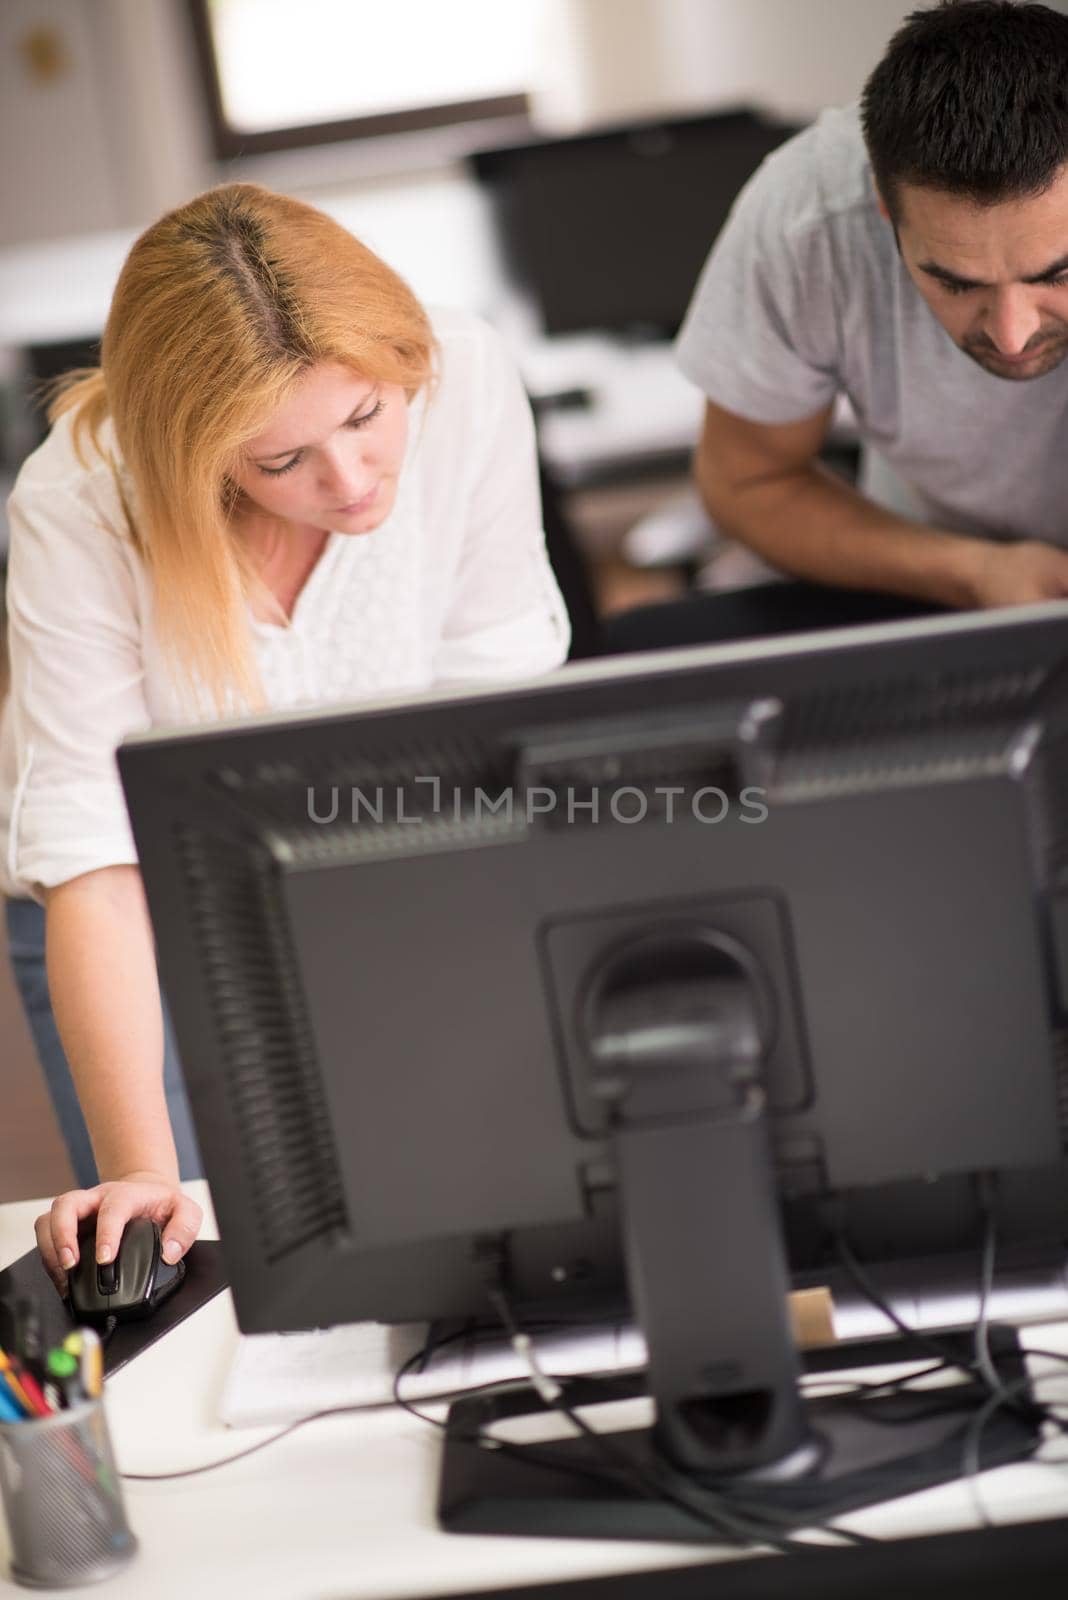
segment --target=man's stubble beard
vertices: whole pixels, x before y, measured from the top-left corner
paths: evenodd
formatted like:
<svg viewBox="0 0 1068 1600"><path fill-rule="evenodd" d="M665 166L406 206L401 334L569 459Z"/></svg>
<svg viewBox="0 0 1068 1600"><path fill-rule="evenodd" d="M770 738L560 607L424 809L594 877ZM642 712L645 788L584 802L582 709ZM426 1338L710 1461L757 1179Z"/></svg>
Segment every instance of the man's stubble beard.
<svg viewBox="0 0 1068 1600"><path fill-rule="evenodd" d="M983 369L992 375L1010 381L1025 382L1044 376L1061 364L1068 355L1068 328L1055 335L1045 336L1035 348L1034 355L1044 354L1044 359L1021 370L999 364L997 349L989 344L963 342L959 348Z"/></svg>

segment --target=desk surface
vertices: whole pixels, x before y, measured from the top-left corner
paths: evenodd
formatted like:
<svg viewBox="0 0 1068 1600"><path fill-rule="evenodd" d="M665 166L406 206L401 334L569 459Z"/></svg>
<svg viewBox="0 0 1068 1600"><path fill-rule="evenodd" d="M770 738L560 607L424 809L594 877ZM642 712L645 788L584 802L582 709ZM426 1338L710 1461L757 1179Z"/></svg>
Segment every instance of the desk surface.
<svg viewBox="0 0 1068 1600"><path fill-rule="evenodd" d="M117 1600L184 1600L248 1594L262 1600L328 1600L426 1596L724 1559L701 1547L464 1537L440 1533L434 1522L433 1506L439 1448L436 1431L404 1413L390 1410L318 1421L245 1460L201 1476L160 1483L126 1483L127 1509L142 1549L129 1568L100 1591ZM151 1473L177 1470L223 1457L272 1434L273 1429L226 1430L215 1420L215 1407L238 1333L228 1292L182 1323L109 1382L106 1403L120 1470ZM1068 1445L1058 1442L1042 1452L1061 1461L1024 1463L983 1476L980 1491L989 1516L1001 1523L1068 1513ZM978 1511L968 1486L952 1484L846 1518L847 1524L877 1537L895 1538L979 1525ZM41 1202L0 1206L0 1268L26 1251ZM1031 1329L1025 1342L1068 1353L1068 1323ZM0 1517L0 1593L18 1593L8 1577L7 1534ZM190 1184L189 1192L205 1203L206 1184Z"/></svg>

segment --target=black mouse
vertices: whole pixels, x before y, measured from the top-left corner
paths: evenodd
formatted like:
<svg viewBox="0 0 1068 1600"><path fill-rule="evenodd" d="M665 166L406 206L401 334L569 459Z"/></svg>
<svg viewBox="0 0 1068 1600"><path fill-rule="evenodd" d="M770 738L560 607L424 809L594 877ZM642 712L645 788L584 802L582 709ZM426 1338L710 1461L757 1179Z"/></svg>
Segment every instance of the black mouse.
<svg viewBox="0 0 1068 1600"><path fill-rule="evenodd" d="M162 1257L160 1228L150 1219L142 1217L129 1220L113 1262L98 1264L95 1259L96 1217L87 1220L79 1228L79 1261L68 1273L68 1298L74 1319L89 1325L103 1323L112 1317L122 1322L150 1316L181 1284L185 1275L185 1260L169 1265Z"/></svg>

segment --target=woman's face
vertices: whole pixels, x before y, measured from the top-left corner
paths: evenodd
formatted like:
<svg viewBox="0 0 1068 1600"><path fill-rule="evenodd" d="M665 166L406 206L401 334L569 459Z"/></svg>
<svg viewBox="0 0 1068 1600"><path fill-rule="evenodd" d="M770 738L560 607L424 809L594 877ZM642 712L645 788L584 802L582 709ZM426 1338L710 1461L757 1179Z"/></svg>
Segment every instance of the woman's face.
<svg viewBox="0 0 1068 1600"><path fill-rule="evenodd" d="M274 413L262 431L246 445L241 463L232 476L255 507L306 529L356 534L370 532L381 524L392 508L407 441L408 413L406 394L402 386L369 380L336 363L323 363L310 368L292 397Z"/></svg>

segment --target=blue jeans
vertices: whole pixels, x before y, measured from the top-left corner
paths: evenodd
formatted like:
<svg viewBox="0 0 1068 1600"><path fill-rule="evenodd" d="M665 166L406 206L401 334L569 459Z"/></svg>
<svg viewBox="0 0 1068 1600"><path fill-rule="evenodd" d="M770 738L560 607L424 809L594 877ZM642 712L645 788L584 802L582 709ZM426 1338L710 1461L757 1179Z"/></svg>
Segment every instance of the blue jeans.
<svg viewBox="0 0 1068 1600"><path fill-rule="evenodd" d="M10 958L16 983L57 1118L79 1187L91 1187L99 1181L91 1144L52 1009L45 965L45 908L30 899L9 899L6 903L6 919ZM171 1126L177 1150L181 1179L186 1180L202 1176L202 1168L169 1015L164 1001L164 1084Z"/></svg>

